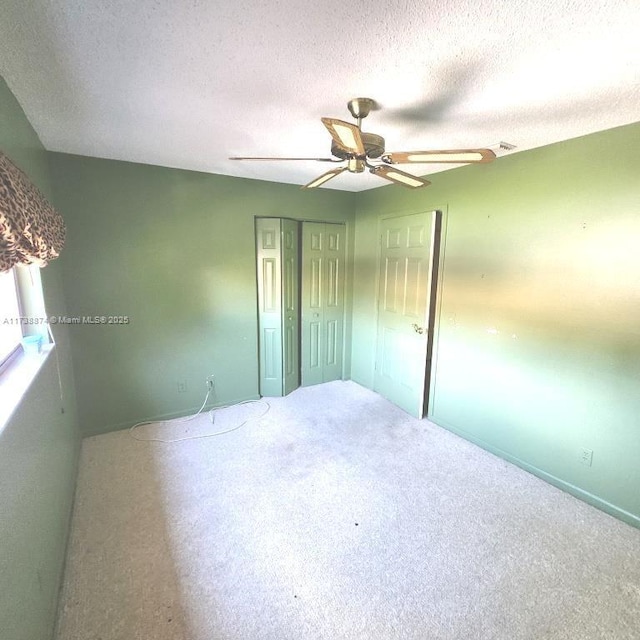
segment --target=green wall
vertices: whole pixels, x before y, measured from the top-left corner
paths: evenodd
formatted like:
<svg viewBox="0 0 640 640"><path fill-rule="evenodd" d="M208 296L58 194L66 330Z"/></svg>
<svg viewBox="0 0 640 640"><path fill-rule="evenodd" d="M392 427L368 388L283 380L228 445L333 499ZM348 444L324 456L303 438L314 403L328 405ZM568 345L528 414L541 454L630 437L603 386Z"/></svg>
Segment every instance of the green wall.
<svg viewBox="0 0 640 640"><path fill-rule="evenodd" d="M384 214L441 208L445 213L444 262L436 339L434 393L431 403L430 418L633 524L640 524L640 195L640 123L501 158L491 165L465 167L431 176L432 186L412 192L392 185L357 195L354 277L352 378L366 386L372 387L375 343L375 280L377 221ZM579 462L581 448L593 450L593 464L589 467Z"/></svg>
<svg viewBox="0 0 640 640"><path fill-rule="evenodd" d="M51 353L7 424L0 427L0 636L9 640L38 640L52 637L75 481L79 439L68 333L61 327L55 332L61 377L60 389L55 352ZM46 152L5 82L0 77L0 147L34 182L47 197L51 198L51 185ZM47 312L56 315L65 313L60 263L56 261L41 271Z"/></svg>
<svg viewBox="0 0 640 640"><path fill-rule="evenodd" d="M432 186L414 192L392 185L355 194L323 189L307 193L293 186L60 154L50 154L57 204L64 212L69 228L69 244L62 261L70 316L127 315L128 326L70 326L82 431L87 435L126 427L141 420L182 415L196 410L204 396L206 375L216 374L216 403L230 403L258 396L253 217L276 216L347 222L352 273L347 344L353 346L345 374L371 388L375 353L375 291L378 218L383 215L438 208L445 212L444 253L430 418L636 525L640 516L640 474L636 462L640 444L638 384L640 377L638 328L640 263L634 241L640 231L638 173L640 169L640 125L632 125L505 157L490 165L461 168L432 176ZM593 466L580 464L581 449L593 450ZM187 393L178 393L178 382L186 382Z"/></svg>
<svg viewBox="0 0 640 640"><path fill-rule="evenodd" d="M347 300L347 345L353 345L344 373L363 385L372 387L375 346L377 222L382 215L440 208L445 212L444 256L437 329L431 419L633 524L640 527L640 252L636 249L640 230L640 123L502 158L490 165L459 169L432 176L433 186L415 192L392 186L354 194L324 189L306 193L293 186L59 154L47 154L4 81L0 80L0 146L58 206L68 224L68 243L62 257L42 271L48 314L74 316L125 315L129 325L55 326L62 387L59 391L56 357L51 354L0 436L0 630L10 640L48 639L52 633L74 487L79 440L76 423L86 435L126 427L140 420L183 415L197 409L204 395L206 375L216 374L216 403L229 403L258 396L254 215L347 222L350 276ZM582 448L593 450L592 467L579 463ZM178 394L177 382L186 382L187 392ZM74 389L71 353L77 374Z"/></svg>
<svg viewBox="0 0 640 640"><path fill-rule="evenodd" d="M346 222L352 244L355 194L330 190L302 191L295 186L69 155L51 154L57 205L64 211L68 227L68 245L63 261L70 316L125 315L131 320L126 326L70 326L81 429L85 435L127 427L139 421L183 415L197 410L206 393L205 378L210 374L216 375L216 403L225 404L258 397L257 327L254 216L276 216ZM179 394L177 382L185 382L187 391Z"/></svg>

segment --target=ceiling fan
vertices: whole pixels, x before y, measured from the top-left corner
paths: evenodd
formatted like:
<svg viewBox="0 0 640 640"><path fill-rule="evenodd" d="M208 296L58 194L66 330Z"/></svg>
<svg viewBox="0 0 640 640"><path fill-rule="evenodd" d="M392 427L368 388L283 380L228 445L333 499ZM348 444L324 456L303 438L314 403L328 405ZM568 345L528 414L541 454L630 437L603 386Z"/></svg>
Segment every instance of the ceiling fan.
<svg viewBox="0 0 640 640"><path fill-rule="evenodd" d="M327 158L281 157L231 157L232 160L286 161L307 160L335 163L340 163L346 161L346 165L328 171L302 187L304 189L315 188L346 171L353 173L361 173L368 169L372 174L409 188L418 188L431 184L428 180L397 169L394 165L417 163L487 163L495 159L495 153L489 149L425 150L427 151L386 152L384 138L374 133L368 133L361 130L361 122L377 104L372 98L354 98L348 102L347 106L351 114L358 121L355 125L341 120L323 117L322 122L332 137L331 153L333 157ZM374 164L370 160L379 160L383 164Z"/></svg>

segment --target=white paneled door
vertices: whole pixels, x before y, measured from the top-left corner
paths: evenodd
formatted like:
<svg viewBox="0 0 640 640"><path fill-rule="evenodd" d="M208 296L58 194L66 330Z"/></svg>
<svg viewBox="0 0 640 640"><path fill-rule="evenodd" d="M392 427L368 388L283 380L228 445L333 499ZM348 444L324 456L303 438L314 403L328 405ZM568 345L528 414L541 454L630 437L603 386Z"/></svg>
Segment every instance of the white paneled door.
<svg viewBox="0 0 640 640"><path fill-rule="evenodd" d="M301 338L301 369L302 385L307 386L342 378L343 366L345 263L345 226L341 224L304 222L302 226L302 294L301 309L302 315Z"/></svg>
<svg viewBox="0 0 640 640"><path fill-rule="evenodd" d="M260 393L266 396L279 396L286 395L299 386L300 373L299 348L299 297L298 222L287 219L265 218L256 220L259 339Z"/></svg>
<svg viewBox="0 0 640 640"><path fill-rule="evenodd" d="M431 289L434 279L434 243L436 224L436 212L425 212L397 217L386 218L381 221L376 362L373 389L414 416L420 418L424 415L425 386L430 326L430 312Z"/></svg>

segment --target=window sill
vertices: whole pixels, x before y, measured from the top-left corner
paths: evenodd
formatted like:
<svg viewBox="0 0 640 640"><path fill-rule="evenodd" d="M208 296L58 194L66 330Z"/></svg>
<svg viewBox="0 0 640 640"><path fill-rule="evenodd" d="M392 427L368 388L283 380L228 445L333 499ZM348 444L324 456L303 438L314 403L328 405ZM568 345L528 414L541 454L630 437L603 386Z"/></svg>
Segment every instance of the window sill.
<svg viewBox="0 0 640 640"><path fill-rule="evenodd" d="M19 405L27 391L51 352L55 348L53 344L48 344L43 346L40 353L34 354L27 354L23 353L15 357L0 374L0 434Z"/></svg>

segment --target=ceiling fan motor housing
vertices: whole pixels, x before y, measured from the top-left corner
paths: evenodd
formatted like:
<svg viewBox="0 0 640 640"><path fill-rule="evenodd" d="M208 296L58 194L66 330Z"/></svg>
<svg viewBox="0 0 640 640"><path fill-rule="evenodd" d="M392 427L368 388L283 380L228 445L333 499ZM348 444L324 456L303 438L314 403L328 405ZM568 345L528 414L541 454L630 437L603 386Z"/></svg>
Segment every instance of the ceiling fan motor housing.
<svg viewBox="0 0 640 640"><path fill-rule="evenodd" d="M376 134L362 132L361 135L367 158L375 159L380 157L385 152L385 141L383 137ZM347 159L353 155L339 147L335 142L332 142L331 153L336 157L343 159Z"/></svg>

